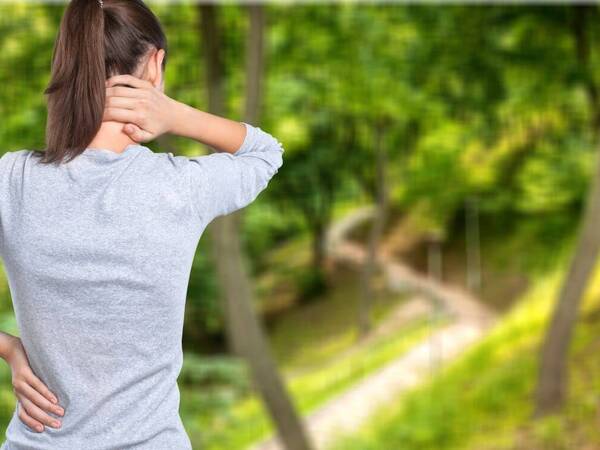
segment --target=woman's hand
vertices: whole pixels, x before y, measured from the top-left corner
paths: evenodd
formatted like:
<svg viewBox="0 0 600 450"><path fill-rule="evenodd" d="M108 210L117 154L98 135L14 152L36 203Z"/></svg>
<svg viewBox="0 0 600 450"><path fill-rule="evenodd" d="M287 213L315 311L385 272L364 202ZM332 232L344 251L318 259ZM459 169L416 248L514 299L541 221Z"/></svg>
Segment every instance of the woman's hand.
<svg viewBox="0 0 600 450"><path fill-rule="evenodd" d="M64 416L64 410L58 404L58 399L32 371L24 348L19 337L14 337L5 361L11 366L13 390L18 400L18 415L19 419L35 431L42 432L45 424L54 428L60 428L61 422L47 414L46 411L55 413L60 416Z"/></svg>
<svg viewBox="0 0 600 450"><path fill-rule="evenodd" d="M116 75L107 80L106 102L103 121L114 121L124 123L123 131L131 137L135 142L148 142L165 133L191 138L220 151L234 153L240 148L246 138L246 127L243 123L199 110L188 105L170 98L163 93L162 88L156 87L150 82L131 75ZM131 86L115 86L121 84Z"/></svg>
<svg viewBox="0 0 600 450"><path fill-rule="evenodd" d="M107 80L106 100L103 121L113 121L125 123L123 130L136 142L148 142L171 130L173 117L173 110L178 102L170 98L150 82L131 75L116 75ZM115 86L118 84L124 84L130 86Z"/></svg>

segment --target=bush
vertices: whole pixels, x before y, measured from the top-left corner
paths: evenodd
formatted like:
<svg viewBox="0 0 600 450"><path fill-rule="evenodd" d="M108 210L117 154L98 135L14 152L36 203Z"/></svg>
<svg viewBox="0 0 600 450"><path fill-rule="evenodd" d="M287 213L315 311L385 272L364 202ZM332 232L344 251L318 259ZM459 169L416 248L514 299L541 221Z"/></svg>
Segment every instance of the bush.
<svg viewBox="0 0 600 450"><path fill-rule="evenodd" d="M197 355L186 353L184 356L184 361L181 372L179 377L179 381L187 386L198 386L216 388L229 388L238 395L244 395L250 391L250 384L246 365L241 359L228 356L214 356L202 357Z"/></svg>
<svg viewBox="0 0 600 450"><path fill-rule="evenodd" d="M328 286L326 277L322 270L315 269L311 267L300 272L297 279L299 290L300 302L307 302L316 298L325 292Z"/></svg>

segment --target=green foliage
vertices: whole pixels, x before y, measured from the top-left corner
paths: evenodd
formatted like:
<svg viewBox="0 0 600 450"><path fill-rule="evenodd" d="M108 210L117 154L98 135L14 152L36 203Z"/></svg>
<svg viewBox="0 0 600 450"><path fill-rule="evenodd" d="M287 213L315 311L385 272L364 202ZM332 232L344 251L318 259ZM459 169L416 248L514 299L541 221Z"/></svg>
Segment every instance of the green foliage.
<svg viewBox="0 0 600 450"><path fill-rule="evenodd" d="M517 177L517 184L521 194L517 199L516 209L525 213L543 213L557 211L564 211L576 204L584 197L588 186L587 181L590 177L589 169L592 165L593 161L589 152L578 152L577 148L573 149L566 148L561 153L557 153L554 146L545 143L535 149L531 157L525 162L521 171Z"/></svg>
<svg viewBox="0 0 600 450"><path fill-rule="evenodd" d="M325 292L327 288L327 280L325 275L322 270L314 269L313 267L309 267L298 272L296 281L299 289L298 298L299 296L299 301L304 302L312 300Z"/></svg>
<svg viewBox="0 0 600 450"><path fill-rule="evenodd" d="M550 450L569 450L568 439L568 431L565 427L565 423L560 416L550 416L534 424L533 429L533 435L535 440L538 441L543 448Z"/></svg>
<svg viewBox="0 0 600 450"><path fill-rule="evenodd" d="M197 251L195 255L188 287L188 295L186 303L186 320L185 327L194 328L189 334L193 336L197 334L198 328L208 334L220 333L223 329L222 316L219 301L219 289L217 283L217 277L214 265L211 261L211 250L208 239L201 239L199 243Z"/></svg>
<svg viewBox="0 0 600 450"><path fill-rule="evenodd" d="M408 166L406 176L405 200L408 207L413 207L415 211L421 211L418 220L421 228L439 235L444 235L448 222L456 210L460 208L469 188L468 170L461 165L460 155L467 142L464 128L456 123L446 122L420 142Z"/></svg>
<svg viewBox="0 0 600 450"><path fill-rule="evenodd" d="M230 387L241 393L247 393L249 388L245 364L236 358L224 356L201 357L190 353L186 353L179 379L180 382L189 386L194 386L202 388L221 385L225 385Z"/></svg>

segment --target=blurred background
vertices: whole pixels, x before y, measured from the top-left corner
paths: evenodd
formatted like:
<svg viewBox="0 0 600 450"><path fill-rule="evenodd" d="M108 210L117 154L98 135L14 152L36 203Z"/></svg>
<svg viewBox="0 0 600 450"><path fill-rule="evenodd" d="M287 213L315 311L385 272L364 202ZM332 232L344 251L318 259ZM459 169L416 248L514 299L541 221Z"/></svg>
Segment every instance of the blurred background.
<svg viewBox="0 0 600 450"><path fill-rule="evenodd" d="M165 93L197 108L255 124L277 137L284 145L284 165L258 199L245 209L211 223L200 241L190 278L183 341L185 357L180 379L182 421L196 449L384 450L469 449L600 449L600 271L595 269L600 237L599 139L600 121L600 10L598 5L491 5L360 3L247 3L147 2L163 23L169 40ZM43 91L49 78L52 49L65 3L4 2L0 2L0 146L4 151L43 148L46 107ZM165 136L147 145L154 150L192 156L211 151L192 141ZM0 365L0 430L3 434L15 405L8 365ZM0 284L1 330L18 335L4 272Z"/></svg>

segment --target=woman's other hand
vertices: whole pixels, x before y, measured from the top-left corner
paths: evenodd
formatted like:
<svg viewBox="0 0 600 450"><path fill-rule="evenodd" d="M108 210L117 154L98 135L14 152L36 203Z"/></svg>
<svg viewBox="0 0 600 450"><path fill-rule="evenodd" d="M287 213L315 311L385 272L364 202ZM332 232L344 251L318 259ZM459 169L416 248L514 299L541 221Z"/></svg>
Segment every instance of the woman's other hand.
<svg viewBox="0 0 600 450"><path fill-rule="evenodd" d="M103 121L114 121L124 123L123 131L131 137L135 142L148 142L171 130L173 116L172 111L175 107L176 101L170 98L150 82L131 75L116 75L107 80L106 100Z"/></svg>
<svg viewBox="0 0 600 450"><path fill-rule="evenodd" d="M24 348L19 337L12 336L12 341L8 349L6 360L11 368L13 390L18 400L18 418L33 430L40 432L44 431L44 425L50 426L54 428L60 428L61 422L57 419L51 416L46 412L52 412L60 416L64 416L64 410L58 404L58 399L34 373L31 368Z"/></svg>

